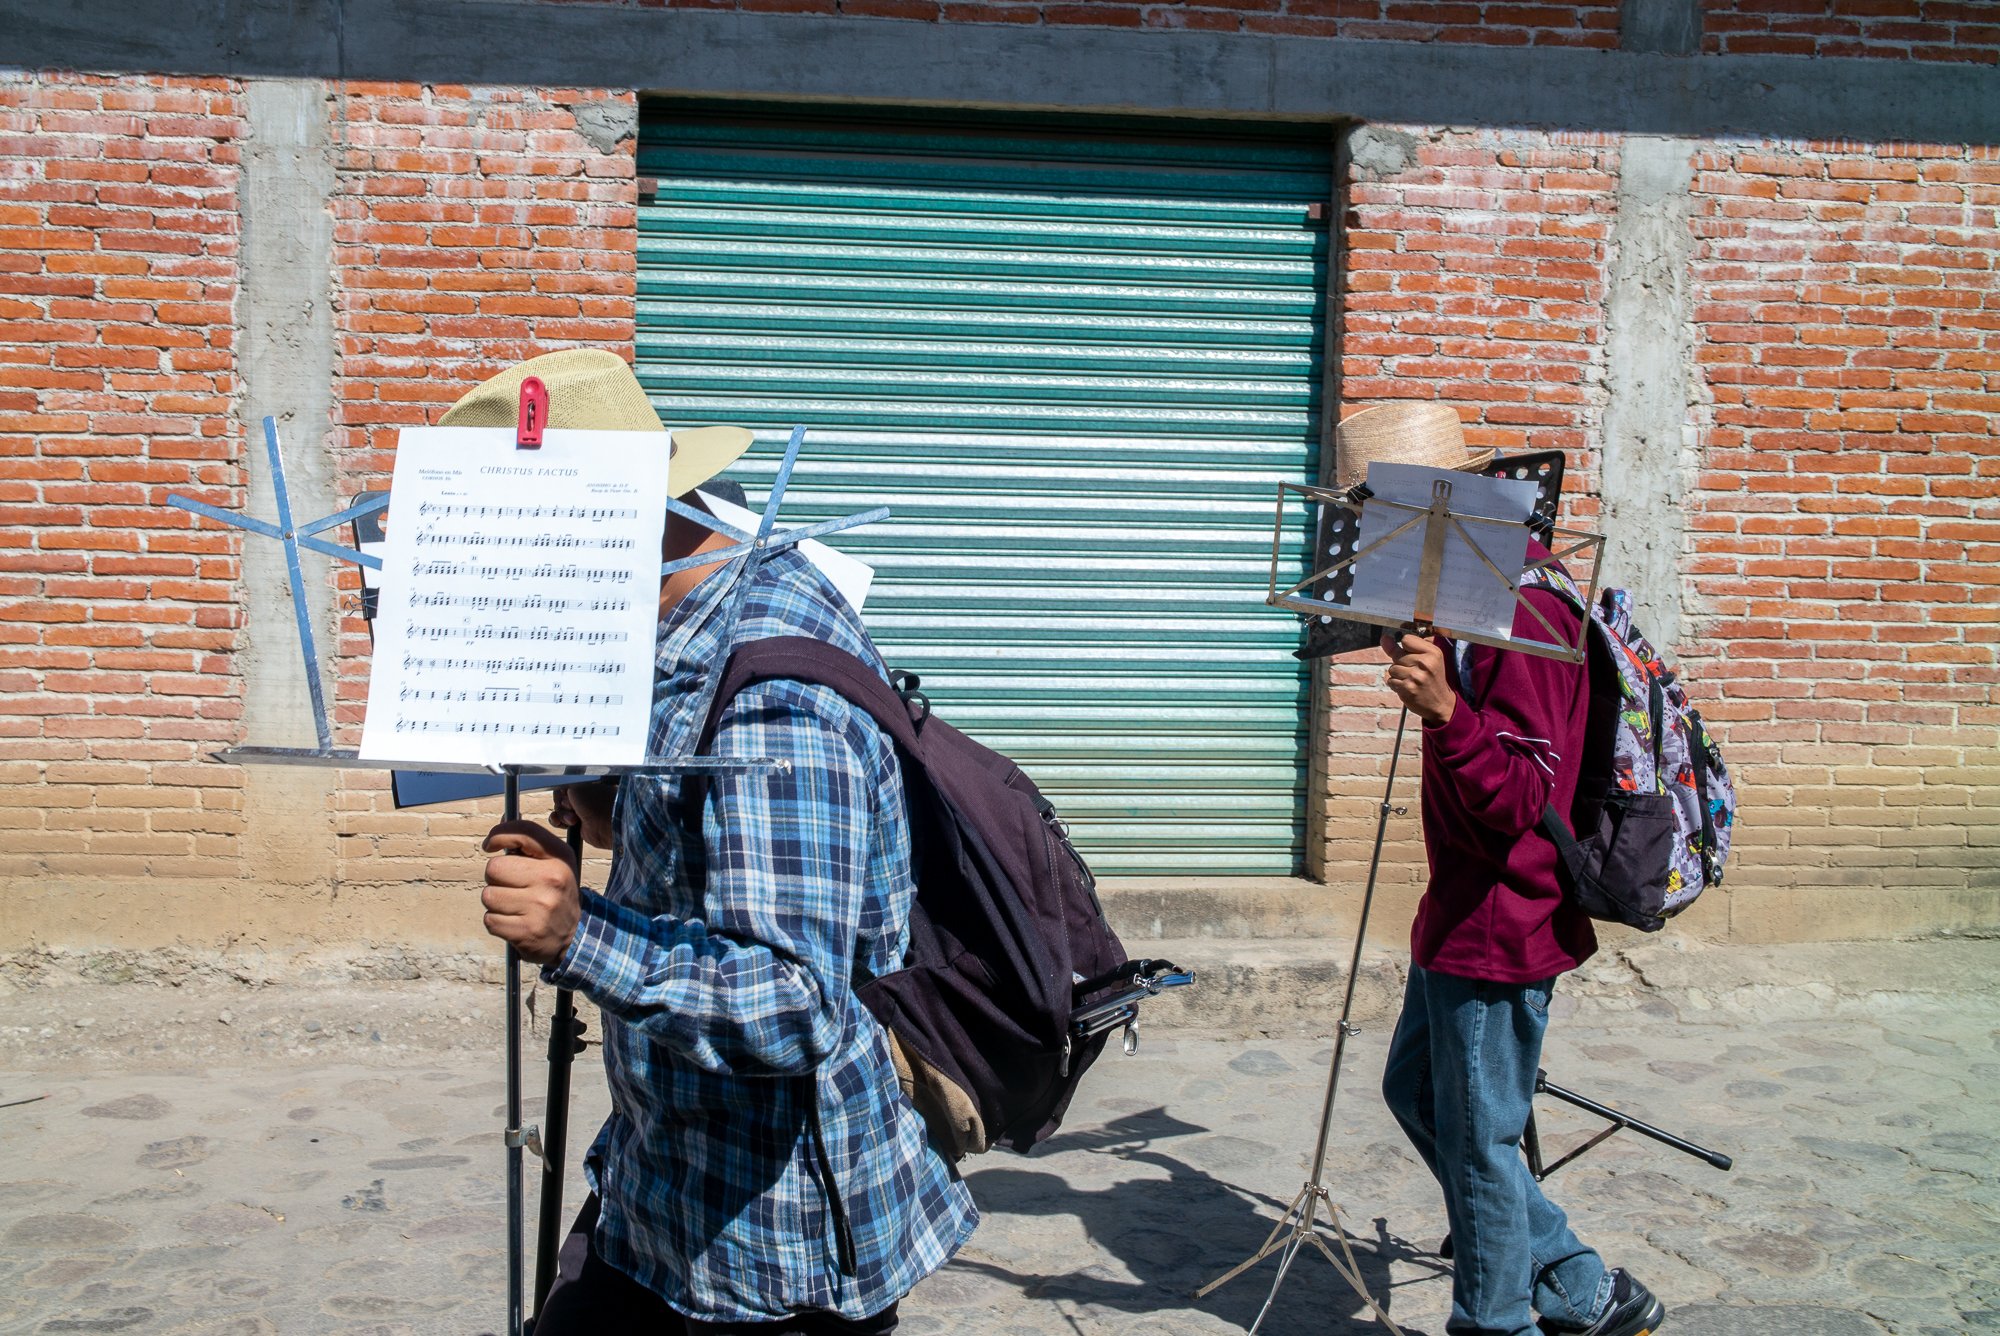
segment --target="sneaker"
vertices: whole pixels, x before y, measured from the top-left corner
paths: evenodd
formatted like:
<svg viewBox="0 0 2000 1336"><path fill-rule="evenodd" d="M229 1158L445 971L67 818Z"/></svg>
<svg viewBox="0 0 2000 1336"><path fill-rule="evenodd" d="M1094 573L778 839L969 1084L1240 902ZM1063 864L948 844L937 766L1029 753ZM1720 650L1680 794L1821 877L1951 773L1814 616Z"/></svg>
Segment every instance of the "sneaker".
<svg viewBox="0 0 2000 1336"><path fill-rule="evenodd" d="M1605 1312L1596 1322L1586 1328L1560 1327L1543 1318L1537 1323L1546 1336L1649 1336L1661 1328L1665 1313L1663 1304L1642 1284L1621 1269L1614 1269L1612 1294Z"/></svg>

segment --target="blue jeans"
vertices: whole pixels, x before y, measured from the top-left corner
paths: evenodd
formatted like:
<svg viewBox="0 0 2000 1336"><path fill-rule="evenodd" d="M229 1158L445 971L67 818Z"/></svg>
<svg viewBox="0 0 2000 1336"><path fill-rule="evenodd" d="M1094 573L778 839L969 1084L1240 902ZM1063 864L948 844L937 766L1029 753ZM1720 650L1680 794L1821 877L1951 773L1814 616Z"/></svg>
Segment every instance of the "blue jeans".
<svg viewBox="0 0 2000 1336"><path fill-rule="evenodd" d="M1445 1330L1455 1336L1536 1336L1535 1311L1559 1326L1583 1328L1600 1316L1610 1297L1611 1281L1600 1255L1576 1239L1562 1210L1547 1200L1524 1162L1520 1145L1529 1115L1554 979L1527 985L1494 984L1424 970L1412 964L1403 1008L1389 1050L1383 1083L1386 1102L1442 1189L1454 1250L1453 1308Z"/></svg>

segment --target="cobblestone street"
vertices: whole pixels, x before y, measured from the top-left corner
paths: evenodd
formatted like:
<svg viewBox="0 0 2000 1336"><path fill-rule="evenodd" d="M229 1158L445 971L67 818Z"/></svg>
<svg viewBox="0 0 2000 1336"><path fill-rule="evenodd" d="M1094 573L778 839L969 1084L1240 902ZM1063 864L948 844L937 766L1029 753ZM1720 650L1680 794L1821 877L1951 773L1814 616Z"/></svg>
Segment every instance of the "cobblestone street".
<svg viewBox="0 0 2000 1336"><path fill-rule="evenodd" d="M0 1008L0 1102L45 1097L0 1109L0 1330L11 1332L492 1332L502 1325L504 1194L498 1133L503 1093L492 987L429 985L339 991L24 990ZM1648 999L1561 996L1545 1062L1552 1080L1736 1157L1728 1173L1625 1132L1549 1180L1583 1236L1662 1294L1673 1336L1773 1333L1932 1336L2000 1329L2000 1010L1992 990L2000 949L1957 943L1961 991L1823 1008L1803 993L1772 991L1764 1017ZM992 1153L966 1166L985 1221L959 1260L906 1301L904 1333L1223 1333L1247 1328L1271 1283L1271 1261L1202 1302L1191 1291L1256 1250L1302 1182L1331 1048L1327 1038L1150 1032L1137 1058L1110 1052L1093 1071L1061 1135L1031 1157ZM1449 1303L1439 1200L1375 1093L1389 1027L1373 1023L1351 1045L1328 1172L1369 1284L1407 1331L1439 1336ZM1369 1330L1364 1308L1318 1255L1301 1256L1264 1330L1285 1336ZM590 1057L579 1068L574 1156L605 1110L603 1085ZM1602 1125L1547 1101L1540 1112L1550 1158Z"/></svg>

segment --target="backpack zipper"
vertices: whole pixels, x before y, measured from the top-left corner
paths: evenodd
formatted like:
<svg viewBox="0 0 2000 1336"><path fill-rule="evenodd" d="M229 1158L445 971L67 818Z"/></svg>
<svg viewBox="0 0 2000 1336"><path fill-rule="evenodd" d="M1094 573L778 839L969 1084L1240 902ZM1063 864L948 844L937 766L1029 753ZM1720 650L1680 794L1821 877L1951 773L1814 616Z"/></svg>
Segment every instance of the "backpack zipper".
<svg viewBox="0 0 2000 1336"><path fill-rule="evenodd" d="M1059 847L1075 867L1084 888L1098 916L1104 918L1102 906L1097 894L1094 875L1071 843L1068 829L1051 803L1038 796L1036 802L1044 825L1045 843L1051 845L1051 864L1055 864L1054 847Z"/></svg>

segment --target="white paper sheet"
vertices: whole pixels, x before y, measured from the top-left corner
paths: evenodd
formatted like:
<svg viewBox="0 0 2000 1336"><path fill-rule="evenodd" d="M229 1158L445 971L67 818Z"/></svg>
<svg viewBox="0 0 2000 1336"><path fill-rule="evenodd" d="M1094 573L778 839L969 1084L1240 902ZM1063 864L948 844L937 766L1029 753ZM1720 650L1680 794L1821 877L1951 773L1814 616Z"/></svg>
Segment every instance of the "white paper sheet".
<svg viewBox="0 0 2000 1336"><path fill-rule="evenodd" d="M834 550L818 540L807 539L798 545L801 551L821 572L856 612L861 612L872 584L874 569L855 558ZM753 512L697 489L697 494L718 520L747 532L755 532L761 518ZM793 527L780 522L775 526L780 531Z"/></svg>
<svg viewBox="0 0 2000 1336"><path fill-rule="evenodd" d="M1379 500L1428 508L1434 482L1442 478L1451 484L1450 511L1462 519L1473 516L1508 522L1504 526L1466 523L1461 526L1498 570L1515 581L1525 562L1530 534L1525 525L1538 497L1538 485L1530 480L1500 479L1441 469L1378 462L1368 466L1367 485ZM1497 578L1455 528L1447 527L1433 622L1439 630L1510 636L1517 606L1508 584ZM1377 616L1412 620L1427 526L1422 521L1356 561L1350 607ZM1361 551L1413 518L1413 513L1370 501L1363 506L1357 550Z"/></svg>
<svg viewBox="0 0 2000 1336"><path fill-rule="evenodd" d="M499 764L639 764L644 760L652 688L669 450L661 434L548 430L540 451L519 450L506 429L422 428L400 433L389 510L368 708L359 755L365 760Z"/></svg>

